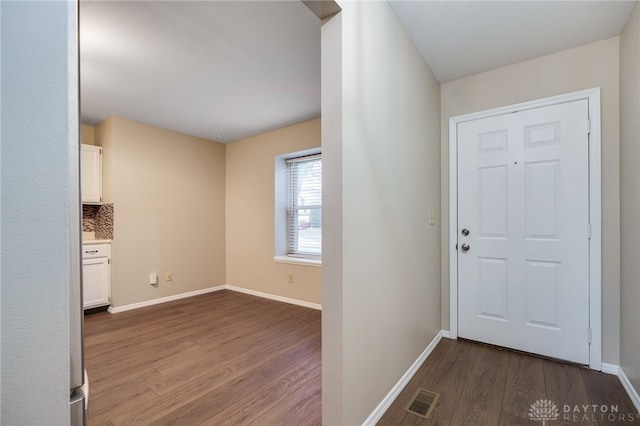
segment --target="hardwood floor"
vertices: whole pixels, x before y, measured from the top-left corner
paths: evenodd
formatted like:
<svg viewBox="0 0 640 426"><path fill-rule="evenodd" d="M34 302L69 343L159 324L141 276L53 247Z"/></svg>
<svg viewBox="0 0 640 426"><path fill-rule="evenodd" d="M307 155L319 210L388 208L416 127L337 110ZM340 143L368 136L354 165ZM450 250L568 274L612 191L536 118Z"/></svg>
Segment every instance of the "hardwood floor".
<svg viewBox="0 0 640 426"><path fill-rule="evenodd" d="M113 315L106 312L85 316L85 362L90 382L89 425L175 425L270 424L321 425L321 313L315 310L272 301L229 291L218 292Z"/></svg>
<svg viewBox="0 0 640 426"><path fill-rule="evenodd" d="M588 369L468 341L443 339L381 419L378 425L505 425L541 425L542 421L529 421L528 414L532 404L541 399L550 400L558 407L559 418L546 424L551 425L599 425L640 424L640 418L617 377ZM404 409L418 388L439 393L440 397L428 419L407 413ZM617 413L611 417L612 406L617 408Z"/></svg>
<svg viewBox="0 0 640 426"><path fill-rule="evenodd" d="M90 382L89 426L152 425L321 425L321 312L229 291L221 291L200 296L113 315L105 312L85 316L85 360ZM616 377L587 369L462 340L443 339L382 418L378 425L541 425L542 421L532 421L527 418L532 404L541 399L548 399L557 405L561 417L548 425L591 425L640 424L640 418L631 417L636 411ZM419 387L439 393L440 397L429 419L423 419L403 410ZM617 416L613 422L598 408L594 411L593 406L617 406ZM564 413L565 406L570 407L571 413Z"/></svg>

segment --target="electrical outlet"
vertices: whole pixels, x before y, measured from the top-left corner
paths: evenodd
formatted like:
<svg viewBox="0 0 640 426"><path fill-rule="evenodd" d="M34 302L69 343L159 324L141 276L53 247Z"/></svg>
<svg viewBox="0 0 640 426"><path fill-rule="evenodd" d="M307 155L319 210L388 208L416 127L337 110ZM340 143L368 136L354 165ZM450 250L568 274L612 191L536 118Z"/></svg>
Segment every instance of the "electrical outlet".
<svg viewBox="0 0 640 426"><path fill-rule="evenodd" d="M288 282L290 283L294 283L294 275L293 273L289 273L288 276Z"/></svg>
<svg viewBox="0 0 640 426"><path fill-rule="evenodd" d="M166 272L165 276L165 280L168 281L172 281L172 272Z"/></svg>

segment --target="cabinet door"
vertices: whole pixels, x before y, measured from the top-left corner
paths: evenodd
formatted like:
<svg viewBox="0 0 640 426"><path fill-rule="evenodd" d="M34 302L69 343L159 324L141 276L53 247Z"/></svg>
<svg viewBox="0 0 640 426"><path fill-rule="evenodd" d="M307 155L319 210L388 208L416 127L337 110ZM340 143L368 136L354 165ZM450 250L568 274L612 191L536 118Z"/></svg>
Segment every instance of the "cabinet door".
<svg viewBox="0 0 640 426"><path fill-rule="evenodd" d="M81 174L82 202L86 204L100 204L102 196L102 169L101 148L96 146L81 144Z"/></svg>
<svg viewBox="0 0 640 426"><path fill-rule="evenodd" d="M108 258L96 258L92 259L83 259L83 304L85 309L107 305L109 304L110 280L110 274Z"/></svg>

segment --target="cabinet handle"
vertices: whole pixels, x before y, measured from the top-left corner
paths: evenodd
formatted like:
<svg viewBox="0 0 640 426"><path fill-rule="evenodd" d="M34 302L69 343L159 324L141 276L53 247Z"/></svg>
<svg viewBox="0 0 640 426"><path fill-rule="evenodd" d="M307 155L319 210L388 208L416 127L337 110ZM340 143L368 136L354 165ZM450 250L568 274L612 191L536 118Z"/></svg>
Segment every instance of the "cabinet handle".
<svg viewBox="0 0 640 426"><path fill-rule="evenodd" d="M90 254L98 253L98 250L94 250L90 251L85 251L85 253Z"/></svg>

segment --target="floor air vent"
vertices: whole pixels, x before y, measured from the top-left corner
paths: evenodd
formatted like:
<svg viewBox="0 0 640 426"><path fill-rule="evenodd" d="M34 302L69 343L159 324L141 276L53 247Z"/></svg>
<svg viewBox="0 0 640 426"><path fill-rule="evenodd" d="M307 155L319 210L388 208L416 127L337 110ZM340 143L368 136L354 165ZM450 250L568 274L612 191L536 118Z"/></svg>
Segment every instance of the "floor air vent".
<svg viewBox="0 0 640 426"><path fill-rule="evenodd" d="M418 389L413 397L405 408L407 412L414 414L423 418L428 418L433 408L436 404L439 397L439 394L422 389Z"/></svg>

